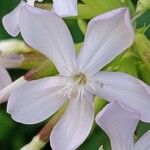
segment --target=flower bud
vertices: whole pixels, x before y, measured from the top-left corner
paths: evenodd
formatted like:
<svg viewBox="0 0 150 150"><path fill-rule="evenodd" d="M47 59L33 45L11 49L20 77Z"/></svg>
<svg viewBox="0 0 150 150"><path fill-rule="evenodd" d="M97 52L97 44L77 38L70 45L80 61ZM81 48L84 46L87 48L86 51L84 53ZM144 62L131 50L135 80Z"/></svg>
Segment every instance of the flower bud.
<svg viewBox="0 0 150 150"><path fill-rule="evenodd" d="M100 14L104 13L108 11L113 10L117 8L127 6L132 14L134 11L134 7L131 1L132 0L80 0L85 4L78 4L78 8L79 14L77 17L77 18L84 19L90 19Z"/></svg>
<svg viewBox="0 0 150 150"><path fill-rule="evenodd" d="M150 8L150 0L139 0L137 4L137 7L136 11L137 13L141 12Z"/></svg>
<svg viewBox="0 0 150 150"><path fill-rule="evenodd" d="M143 34L138 34L135 39L135 46L138 52L140 57L148 68L150 69L150 42L147 37Z"/></svg>
<svg viewBox="0 0 150 150"><path fill-rule="evenodd" d="M1 56L4 56L13 54L22 53L20 52L24 53L27 53L31 51L31 48L28 46L22 41L15 39L11 39L7 40L4 40L0 41L0 52Z"/></svg>
<svg viewBox="0 0 150 150"><path fill-rule="evenodd" d="M139 67L139 72L141 76L141 77L143 80L145 82L150 85L150 71L145 64L140 64Z"/></svg>
<svg viewBox="0 0 150 150"><path fill-rule="evenodd" d="M136 61L131 54L127 54L120 60L117 71L123 72L127 73L136 77L138 76L137 73L136 62L134 61Z"/></svg>
<svg viewBox="0 0 150 150"><path fill-rule="evenodd" d="M82 19L78 19L77 23L78 21L78 25L81 31L85 36L87 28L87 23L83 20Z"/></svg>
<svg viewBox="0 0 150 150"><path fill-rule="evenodd" d="M20 150L41 150L39 149L43 148L46 143L40 140L39 136L35 136L30 143L21 148Z"/></svg>

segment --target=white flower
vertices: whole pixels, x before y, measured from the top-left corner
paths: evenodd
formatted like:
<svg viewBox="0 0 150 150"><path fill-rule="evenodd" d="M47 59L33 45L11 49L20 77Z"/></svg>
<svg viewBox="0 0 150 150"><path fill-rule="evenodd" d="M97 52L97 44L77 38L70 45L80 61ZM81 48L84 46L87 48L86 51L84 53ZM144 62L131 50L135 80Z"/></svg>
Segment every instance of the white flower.
<svg viewBox="0 0 150 150"><path fill-rule="evenodd" d="M104 130L109 137L110 138L112 150L149 150L150 148L150 131L146 132L146 134L144 135L134 144L133 136L138 123L140 118L140 114L139 114L133 110L125 107L125 106L114 101L106 106L97 116L96 119L97 124Z"/></svg>
<svg viewBox="0 0 150 150"><path fill-rule="evenodd" d="M76 149L86 138L91 130L94 118L94 111L92 105L95 94L101 96L109 101L117 100L137 111L140 113L140 119L144 121L150 121L149 111L150 113L150 102L149 100L150 88L141 81L124 73L98 71L110 62L133 43L134 35L130 20L129 13L126 8L121 8L104 14L92 19L88 25L87 33L85 39L83 47L76 58L73 41L67 27L61 18L52 12L35 8L26 5L21 8L20 15L21 15L20 22L21 32L24 39L30 46L38 50L54 62L60 74L57 76L44 78L39 80L31 81L25 83L14 90L9 98L7 110L11 115L13 119L19 122L27 124L34 124L42 121L53 115L65 102L69 103L66 111L54 128L50 136L51 146L53 150L69 150Z"/></svg>
<svg viewBox="0 0 150 150"><path fill-rule="evenodd" d="M22 7L26 4L30 5L30 6L34 7L34 5L35 1L37 1L42 2L43 0L21 0L21 1L17 7L11 12L5 16L4 16L2 20L4 27L9 34L13 36L17 36L20 32L20 18L22 18L24 17L20 15L20 11L21 7ZM77 0L53 0L54 2L53 7L53 11L59 15L64 17L67 16L76 16L77 14ZM28 2L25 2L26 1Z"/></svg>
<svg viewBox="0 0 150 150"><path fill-rule="evenodd" d="M29 5L34 6L34 4L35 0L27 0L27 2L26 2L22 0L21 1L17 7L11 12L5 16L3 17L2 22L4 26L4 27L9 34L13 36L17 36L20 32L20 19L18 18L22 17L20 15L20 11L21 7L25 5L27 3Z"/></svg>

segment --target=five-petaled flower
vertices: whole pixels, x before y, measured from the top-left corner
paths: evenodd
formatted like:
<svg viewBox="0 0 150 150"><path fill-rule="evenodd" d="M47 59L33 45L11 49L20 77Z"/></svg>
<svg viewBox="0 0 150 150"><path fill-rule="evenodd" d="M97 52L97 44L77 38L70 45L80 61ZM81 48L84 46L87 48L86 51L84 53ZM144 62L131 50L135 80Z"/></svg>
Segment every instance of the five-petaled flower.
<svg viewBox="0 0 150 150"><path fill-rule="evenodd" d="M95 94L102 97L109 101L113 101L117 100L137 111L140 115L140 119L144 121L150 121L149 111L150 113L150 102L149 100L150 88L141 81L124 73L98 71L101 69L132 44L134 37L134 33L131 25L129 13L127 8L120 8L96 17L89 22L83 46L77 57L74 49L74 45L69 30L61 18L52 12L32 7L26 5L20 9L21 18L20 19L20 26L22 35L27 44L36 49L53 61L59 72L58 76L44 78L39 80L31 81L25 83L14 90L11 95L8 102L7 110L11 115L14 120L26 124L32 124L40 122L51 116L66 102L68 102L68 106L66 111L54 128L50 136L51 147L55 150L69 150L76 149L86 138L91 130L94 119L94 111L92 105Z"/></svg>
<svg viewBox="0 0 150 150"><path fill-rule="evenodd" d="M104 130L109 137L110 138L112 150L146 150L150 149L150 131L146 132L134 145L134 141L133 139L134 133L140 118L140 114L137 112L129 108L128 108L121 104L114 101L106 106L97 116L96 119L97 124Z"/></svg>
<svg viewBox="0 0 150 150"><path fill-rule="evenodd" d="M43 0L21 0L21 1L17 7L10 13L5 16L4 17L2 21L4 26L4 27L9 34L13 36L17 36L20 32L20 18L24 17L22 15L21 17L20 11L21 7L22 7L26 4L30 5L30 6L34 7L34 5L35 1L37 1L42 2ZM77 10L77 0L53 0L53 8L52 10L57 14L63 17L71 16L75 16L78 15Z"/></svg>

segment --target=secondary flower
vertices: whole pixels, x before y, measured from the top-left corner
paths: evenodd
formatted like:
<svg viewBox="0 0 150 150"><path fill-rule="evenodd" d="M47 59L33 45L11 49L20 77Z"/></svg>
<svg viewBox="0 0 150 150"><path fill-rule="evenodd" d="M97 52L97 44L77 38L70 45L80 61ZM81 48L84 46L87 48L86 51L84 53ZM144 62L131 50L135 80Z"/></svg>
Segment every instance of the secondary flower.
<svg viewBox="0 0 150 150"><path fill-rule="evenodd" d="M140 118L140 114L129 108L127 108L121 104L118 103L114 101L106 106L97 116L96 119L97 124L104 130L109 137L110 138L112 150L146 150L150 149L150 131L147 132L134 144L133 136L138 123Z"/></svg>
<svg viewBox="0 0 150 150"><path fill-rule="evenodd" d="M13 36L17 36L20 32L20 18L22 18L21 14L20 16L20 11L21 7L22 7L26 4L30 5L30 6L34 7L34 5L35 1L37 1L42 2L43 0L21 0L21 1L17 7L11 12L5 16L4 16L2 21L4 26L4 27L9 34ZM77 0L53 0L53 11L59 15L64 17L67 16L76 16L77 14Z"/></svg>
<svg viewBox="0 0 150 150"><path fill-rule="evenodd" d="M13 36L17 36L20 32L20 19L18 18L22 17L20 15L20 11L21 7L25 5L26 4L27 4L34 7L34 4L36 0L27 0L27 2L26 2L22 0L21 1L17 7L11 12L5 16L4 16L2 20L4 27L9 34Z"/></svg>
<svg viewBox="0 0 150 150"><path fill-rule="evenodd" d="M59 72L58 76L44 78L39 80L31 81L25 83L14 90L9 98L7 110L11 115L13 119L19 122L27 124L32 124L40 122L46 119L55 113L66 102L68 102L68 108L53 130L50 137L51 145L52 149L57 150L69 150L76 149L86 138L91 130L94 118L94 111L92 105L95 95L101 96L109 101L113 101L117 99L121 102L139 112L143 121L150 121L150 116L148 115L150 111L150 103L149 98L150 88L141 81L124 73L110 72L99 72L103 67L114 59L118 55L126 49L133 43L134 35L130 20L128 9L124 8L117 9L99 16L91 20L88 26L84 43L80 53L76 57L73 41L67 27L61 18L52 12L31 7L27 5L21 8L20 13L21 16L20 21L21 32L24 39L29 45L42 53L54 62Z"/></svg>

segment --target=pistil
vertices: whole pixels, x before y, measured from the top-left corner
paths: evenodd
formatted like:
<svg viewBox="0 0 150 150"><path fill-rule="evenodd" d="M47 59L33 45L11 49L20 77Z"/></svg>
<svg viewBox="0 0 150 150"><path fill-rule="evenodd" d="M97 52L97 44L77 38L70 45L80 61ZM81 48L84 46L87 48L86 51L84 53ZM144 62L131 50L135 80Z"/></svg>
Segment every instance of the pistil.
<svg viewBox="0 0 150 150"><path fill-rule="evenodd" d="M83 85L86 84L87 80L87 78L85 74L81 73L80 73L76 75L75 74L74 78L77 84Z"/></svg>

